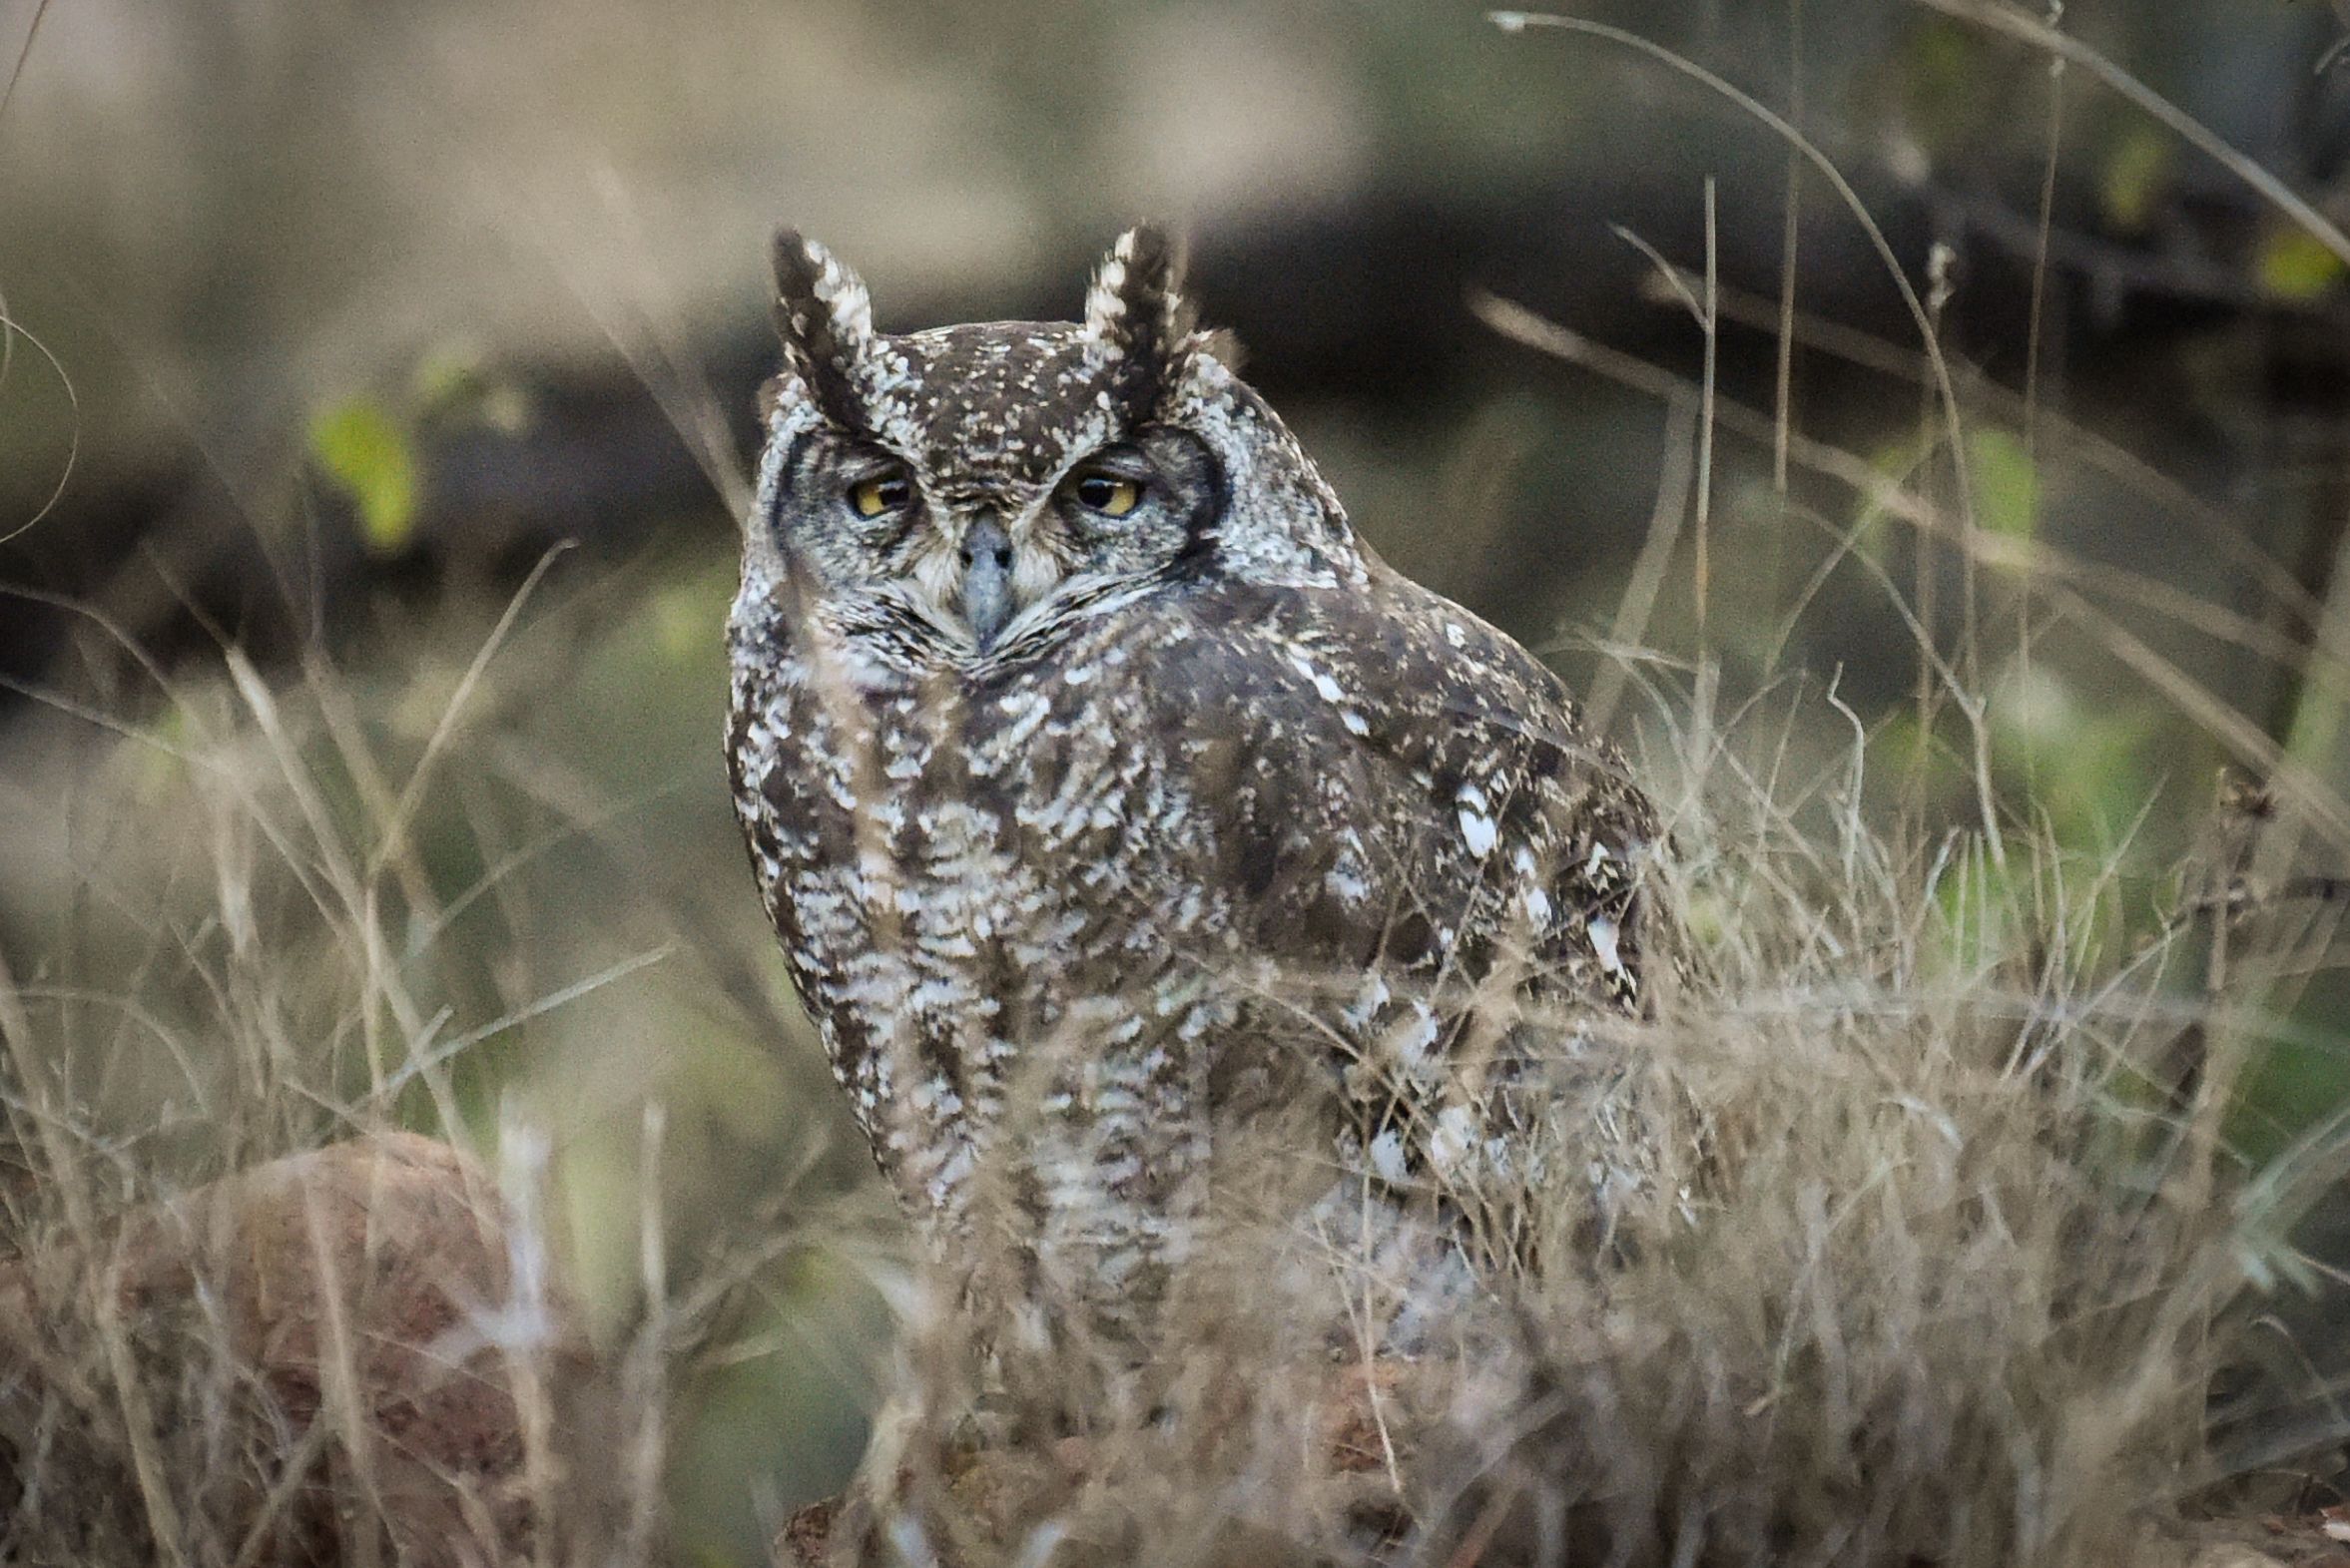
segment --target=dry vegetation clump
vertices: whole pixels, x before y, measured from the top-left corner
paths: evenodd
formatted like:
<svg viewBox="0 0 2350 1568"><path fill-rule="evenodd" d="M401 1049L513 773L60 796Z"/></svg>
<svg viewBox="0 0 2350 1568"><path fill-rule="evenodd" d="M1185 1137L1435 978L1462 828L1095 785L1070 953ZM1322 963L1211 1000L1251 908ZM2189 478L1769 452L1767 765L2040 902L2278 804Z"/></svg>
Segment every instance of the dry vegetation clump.
<svg viewBox="0 0 2350 1568"><path fill-rule="evenodd" d="M1681 819L1683 903L1709 923L1700 970L1643 1043L1654 1072L1692 1112L1700 1136L1667 1143L1668 1171L1620 1215L1614 1268L1551 1270L1510 1290L1517 1342L1446 1412L1440 1440L1455 1478L1436 1513L1440 1545L1515 1511L1532 1558L1655 1562L2054 1563L2134 1560L2136 1536L2182 1494L2208 1481L2202 1404L2239 1309L2290 1219L2251 1197L2221 1135L2251 993L2198 997L2193 923L2131 942L2110 872L2010 834L2002 858L1982 839L1894 842L1865 830L1858 801L1831 784L1797 810L1742 791L1725 762L1713 809Z"/></svg>
<svg viewBox="0 0 2350 1568"><path fill-rule="evenodd" d="M520 872L585 828L524 807L458 737L470 697L494 712L523 696L417 661L416 690L369 688L318 661L274 686L233 652L221 674L165 680L159 713L105 723L99 745L54 714L30 717L0 804L41 829L7 839L9 872L60 894L23 966L0 962L0 1562L33 1564L649 1563L662 1522L668 1371L688 1361L716 1297L650 1272L664 1308L592 1324L576 1289L558 1189L562 1154L478 1058L532 1017L602 990L617 970L597 955L645 934L614 917L565 950L587 979L550 987L517 928L539 922ZM454 880L435 855L481 869Z"/></svg>
<svg viewBox="0 0 2350 1568"><path fill-rule="evenodd" d="M1535 1259L1455 1311L1438 1341L1401 1354L1377 1343L1376 1290L1323 1212L1229 1237L1173 1333L1160 1392L1142 1408L1068 1404L1083 1353L999 1343L981 1372L944 1315L916 1345L861 1487L796 1521L778 1548L787 1562L1193 1563L2071 1565L2189 1561L2225 1470L2211 1442L2206 1400L2280 1279L2311 1279L2283 1238L2343 1168L2343 1141L2322 1135L2263 1173L2232 1154L2225 1126L2269 986L2310 954L2300 923L2247 905L2248 819L2228 816L2211 859L2184 868L2184 897L2027 836L1875 831L1862 803L1862 751L1816 770L1742 756L1742 737L1691 738L1670 875L1695 962L1652 1021L1612 1035L1626 1088L1670 1128L1651 1179L1612 1202L1606 1238L1594 1248L1585 1172L1476 1200L1535 1214ZM1588 1102L1562 1094L1557 1137L1572 1147Z"/></svg>
<svg viewBox="0 0 2350 1568"><path fill-rule="evenodd" d="M1679 787L1664 874L1691 961L1646 1022L1609 1024L1560 1078L1641 1108L1658 1132L1653 1165L1594 1222L1591 1182L1567 1160L1517 1188L1455 1196L1532 1217L1529 1262L1444 1307L1412 1347L1384 1342L1398 1281L1366 1267L1343 1213L1257 1204L1184 1280L1168 1348L1142 1396L1106 1348L999 1337L982 1362L953 1304L913 1295L896 1378L858 1486L790 1521L778 1559L962 1564L1196 1563L2075 1565L2188 1559L2177 1525L2226 1479L2206 1411L2279 1281L2315 1279L2286 1239L2346 1153L2330 1131L2259 1171L2231 1152L2228 1121L2272 991L2325 945L2248 875L2265 848L2258 813L2228 808L2203 855L2166 886L2032 837L1874 825L1863 743L1796 763L1752 734L1684 732L1643 770ZM195 703L179 802L217 876L171 886L172 980L125 978L144 1026L44 978L0 987L11 1155L0 1419L11 1562L682 1561L665 1489L682 1398L702 1346L762 1285L755 1258L662 1262L657 1207L645 1223L650 1305L590 1345L568 1297L534 1140L505 1127L497 1181L470 1157L451 1009L527 1011L527 989L468 1004L463 950L436 955L394 869L375 882L302 793L347 764L312 697L248 681ZM1557 1144L1588 1148L1589 1100L1560 1094ZM2273 1445L2273 1459L2342 1438L2324 1421ZM752 1241L774 1255L806 1240L806 1213ZM1298 1190L1242 1163L1232 1183L1261 1195ZM138 767L134 741L97 771Z"/></svg>
<svg viewBox="0 0 2350 1568"><path fill-rule="evenodd" d="M523 1555L532 1540L528 1436L562 1388L586 1385L584 1349L559 1298L542 1303L545 1320L486 1333L483 1310L514 1302L513 1237L493 1184L445 1143L395 1131L271 1163L131 1215L96 1249L57 1244L15 1261L0 1278L10 1327L5 1350L13 1384L0 1405L0 1439L6 1442L12 1560L113 1562L235 1544L238 1561L342 1561L363 1558L362 1537L397 1561L451 1565ZM544 1357L518 1377L508 1357L519 1347Z"/></svg>
<svg viewBox="0 0 2350 1568"><path fill-rule="evenodd" d="M1807 595L1849 554L1931 645L1935 619L1893 586L1877 524L1908 526L1922 607L1945 552L1985 579L1961 655L1915 649L1943 689L1906 744L1930 753L1963 716L1968 804L1940 814L1919 763L1825 694L1756 699L1724 729L1715 667L1652 699L1640 766L1669 823L1659 892L1688 960L1640 1022L1525 1017L1524 1038L1558 1043L1547 1160L1447 1198L1479 1235L1532 1238L1468 1288L1414 1245L1373 1251L1299 1164L1293 1126L1220 1163L1232 1225L1188 1266L1154 1367L1138 1379L1118 1346L974 1330L961 1303L871 1266L903 1330L859 1479L835 1500L789 1511L820 1484L758 1480L778 1562L999 1568L1148 1565L2090 1568L2194 1561L2249 1464L2286 1470L2350 1436L2316 1351L2277 1354L2280 1303L2331 1284L2295 1230L2350 1169L2350 1112L2268 1161L2238 1151L2244 1088L2308 971L2328 965L2338 881L2296 879L2305 850L2255 791L2214 806L2204 847L2159 879L2126 834L2092 854L2052 830L2039 798L1998 795L1984 717L1999 661L1986 627L2075 627L2211 731L2247 731L2075 582L2175 612L2179 595L2126 573L2087 574L2032 535L2037 501L1993 529L1939 498L1968 447L1941 346L1904 372L1937 389L1936 420L1900 475L1487 299L1501 332L1658 394L1709 454L1715 423L1837 483L1859 503ZM607 806L533 744L525 712L576 673L561 650L535 682L493 662L519 604L470 666L365 687L311 655L280 686L229 650L219 680L171 678L121 647L167 699L153 720L63 699L52 708L109 739L0 797L57 796L59 940L0 980L0 1563L653 1563L695 1561L681 1460L699 1373L772 1337L813 1361L831 1355L770 1264L811 1251L864 1267L793 1183L820 1159L800 1126L698 1189L736 1225L705 1250L665 1233L654 1078L583 1082L643 1128L631 1297L588 1316L553 1189L575 1180L571 1218L629 1186L581 1160L550 1171L538 1129L508 1116L496 1056L552 1012L610 1007L653 1057L702 1016L625 1011L617 982L677 952L773 1046L790 1028L758 1003L777 969L728 825L725 877L686 872L696 901L646 909L651 856L612 854L532 892L530 870ZM1680 525L1664 501L1616 637L1644 641ZM1643 1156L1596 1206L1589 1153L1631 1128ZM1645 658L1603 671L1601 712L1665 667ZM2309 794L2308 760L2239 745L2293 786ZM1680 274L1662 274L1710 337L1720 322ZM722 807L715 711L699 777ZM1352 987L1296 976L1301 1009ZM729 954L727 930L751 931L763 972ZM742 1427L805 1418L760 1405ZM2080 439L2045 414L2050 451Z"/></svg>

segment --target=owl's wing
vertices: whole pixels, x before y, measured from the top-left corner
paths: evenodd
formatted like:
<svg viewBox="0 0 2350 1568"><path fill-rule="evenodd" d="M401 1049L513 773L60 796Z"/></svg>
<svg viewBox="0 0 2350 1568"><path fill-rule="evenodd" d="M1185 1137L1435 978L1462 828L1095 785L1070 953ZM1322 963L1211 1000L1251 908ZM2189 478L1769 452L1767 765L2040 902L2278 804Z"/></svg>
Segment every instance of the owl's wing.
<svg viewBox="0 0 2350 1568"><path fill-rule="evenodd" d="M1219 803L1224 886L1245 889L1257 952L1295 965L1400 975L1428 984L1485 984L1503 962L1518 961L1532 990L1629 1008L1636 1004L1640 946L1637 868L1656 832L1652 813L1613 751L1585 735L1562 683L1515 642L1438 595L1383 570L1364 591L1232 582L1207 585L1176 612L1212 634L1180 638L1163 648L1164 667L1144 677L1157 689L1161 723L1179 734L1196 779Z"/></svg>
<svg viewBox="0 0 2350 1568"><path fill-rule="evenodd" d="M1167 612L1189 629L1140 639L1161 733L1178 736L1196 788L1216 805L1217 885L1237 903L1232 924L1268 969L1252 1035L1283 1061L1321 1057L1348 1107L1341 1155L1387 1184L1435 1183L1456 1196L1484 1189L1494 1172L1524 1169L1544 1127L1571 1139L1578 1168L1635 1169L1630 1156L1599 1155L1591 1133L1615 1122L1621 1053L1589 1051L1589 1022L1638 1012L1646 935L1640 871L1657 831L1652 811L1612 750L1586 736L1562 683L1514 642L1445 599L1384 572L1363 590L1215 583ZM1524 1223L1521 1206L1504 1205L1504 1227Z"/></svg>

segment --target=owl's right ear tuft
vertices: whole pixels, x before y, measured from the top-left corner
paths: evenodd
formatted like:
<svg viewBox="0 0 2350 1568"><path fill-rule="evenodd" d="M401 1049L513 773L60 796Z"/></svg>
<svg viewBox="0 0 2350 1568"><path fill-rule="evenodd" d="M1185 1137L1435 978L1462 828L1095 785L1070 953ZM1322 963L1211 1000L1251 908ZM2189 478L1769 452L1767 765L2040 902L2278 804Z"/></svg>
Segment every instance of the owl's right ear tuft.
<svg viewBox="0 0 2350 1568"><path fill-rule="evenodd" d="M860 389L862 364L873 344L871 297L863 280L821 245L788 228L775 235L771 252L776 285L775 316L789 371L801 380L824 417L844 429L863 432L871 424Z"/></svg>
<svg viewBox="0 0 2350 1568"><path fill-rule="evenodd" d="M1193 312L1182 291L1182 260L1176 243L1157 225L1143 224L1122 235L1095 270L1086 298L1083 333L1112 361L1112 378L1135 423L1155 418L1164 395L1182 378L1192 346Z"/></svg>

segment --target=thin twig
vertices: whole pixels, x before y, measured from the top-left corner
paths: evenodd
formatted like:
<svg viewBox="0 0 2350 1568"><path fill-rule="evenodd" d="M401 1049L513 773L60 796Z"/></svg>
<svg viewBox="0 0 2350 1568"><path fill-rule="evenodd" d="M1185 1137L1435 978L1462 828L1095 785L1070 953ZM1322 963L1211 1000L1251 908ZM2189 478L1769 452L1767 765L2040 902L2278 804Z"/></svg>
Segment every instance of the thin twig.
<svg viewBox="0 0 2350 1568"><path fill-rule="evenodd" d="M1580 18L1512 11L1488 12L1490 19L1507 32L1539 27L1572 32L1598 38L1635 51L1704 86L1782 138L1827 180L1862 230L1909 312L1934 371L1935 386L1942 400L1952 450L1962 450L1961 410L1953 378L1921 298L1884 232L1851 183L1819 147L1784 118L1714 72L1652 40L1620 28ZM1972 493L1962 470L1959 487L1960 516L1973 521Z"/></svg>
<svg viewBox="0 0 2350 1568"><path fill-rule="evenodd" d="M89 1270L82 1279L131 1452L134 1472L158 1559L174 1566L190 1561L181 1518L156 1439L159 1426L123 1320L122 1259L119 1246L111 1266ZM47 1065L40 1059L12 971L0 954L0 1044L5 1044L38 1129L50 1184L60 1194L73 1235L95 1258L99 1248L98 1219L88 1178L61 1121Z"/></svg>
<svg viewBox="0 0 2350 1568"><path fill-rule="evenodd" d="M1800 154L1791 147L1787 156L1783 222L1780 290L1780 328L1777 341L1774 417L1777 434L1773 450L1773 480L1775 493L1785 496L1789 482L1788 436L1793 426L1793 375L1803 162ZM1789 88L1788 123L1800 130L1804 116L1803 0L1789 0Z"/></svg>
<svg viewBox="0 0 2350 1568"><path fill-rule="evenodd" d="M1795 464L1839 482L1899 522L1944 534L1992 565L2039 562L2030 578L2038 594L2093 630L2113 653L2224 747L2232 760L2264 779L2310 816L2334 847L2350 852L2350 806L2321 779L2286 755L2274 739L2100 608L2048 572L2046 548L1964 527L1861 457L1800 434L1790 444ZM1479 292L1471 296L1471 311L1500 333L1661 399L1695 399L1696 391L1684 378L1560 326L1510 301ZM1761 444L1771 440L1772 422L1769 414L1726 399L1716 409L1721 425ZM1945 662L1933 660L1954 705L1980 724L1980 700Z"/></svg>
<svg viewBox="0 0 2350 1568"><path fill-rule="evenodd" d="M49 9L49 0L41 0L35 10L4 90L0 90L0 117L4 117L22 77L40 27Z"/></svg>
<svg viewBox="0 0 2350 1568"><path fill-rule="evenodd" d="M678 949L674 941L633 955L586 977L411 1058L385 1079L384 1092L393 1093L420 1074L444 1063L496 1035L577 1000L642 969L666 960Z"/></svg>
<svg viewBox="0 0 2350 1568"><path fill-rule="evenodd" d="M367 868L366 879L372 881L401 843L408 823L460 715L536 589L557 560L574 545L568 541L559 541L542 554L522 584L510 597L494 626L484 639L444 708L384 826L381 839Z"/></svg>
<svg viewBox="0 0 2350 1568"><path fill-rule="evenodd" d="M2029 314L2024 401L2023 434L2028 456L2037 461L2038 414L2048 280L2064 107L2063 89L2065 61L2059 56L2050 61L2047 149L2043 165ZM2063 12L2062 0L2050 0L2049 18L2052 28L2060 23Z"/></svg>
<svg viewBox="0 0 2350 1568"><path fill-rule="evenodd" d="M39 353L56 375L69 403L69 443L64 463L47 499L28 519L0 535L0 546L11 542L42 522L61 503L78 465L82 430L79 396L72 378L56 354L37 336L6 313L4 302L0 302L0 377L4 377L13 356L13 343L20 337Z"/></svg>
<svg viewBox="0 0 2350 1568"><path fill-rule="evenodd" d="M1610 641L1615 648L1641 647L1691 500L1695 411L1691 405L1677 399L1668 402L1662 465L1649 524L1610 629ZM1604 659L1595 675L1585 709L1594 734L1608 734L1627 679L1621 660Z"/></svg>
<svg viewBox="0 0 2350 1568"><path fill-rule="evenodd" d="M1702 324L1704 344L1694 516L1696 641L1701 661L1707 644L1707 622L1710 597L1710 533L1718 357L1719 249L1717 183L1710 175L1704 182L1705 279Z"/></svg>
<svg viewBox="0 0 2350 1568"><path fill-rule="evenodd" d="M2036 46L2083 68L2215 162L2278 209L2346 264L2350 264L2350 237L2250 156L2244 155L2095 48L2020 10L1982 0L1912 0L1917 4Z"/></svg>

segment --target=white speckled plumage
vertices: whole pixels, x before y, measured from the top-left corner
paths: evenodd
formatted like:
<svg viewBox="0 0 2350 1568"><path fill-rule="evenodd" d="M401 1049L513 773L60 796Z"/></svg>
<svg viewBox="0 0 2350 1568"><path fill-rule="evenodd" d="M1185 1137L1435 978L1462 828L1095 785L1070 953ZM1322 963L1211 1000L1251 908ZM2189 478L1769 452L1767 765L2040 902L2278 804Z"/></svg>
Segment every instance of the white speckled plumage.
<svg viewBox="0 0 2350 1568"><path fill-rule="evenodd" d="M1115 1331L1137 1333L1209 1210L1221 1129L1263 1107L1323 1103L1331 1154L1398 1188L1507 1160L1520 1083L1492 999L1621 1012L1637 1008L1642 946L1637 867L1655 827L1613 754L1588 740L1556 678L1502 634L1392 571L1356 539L1336 498L1279 420L1191 328L1166 242L1147 229L1124 237L1095 275L1080 324L986 323L892 337L874 332L864 285L822 250L788 236L778 242L779 321L785 341L730 633L735 800L785 957L880 1163L949 1265L1073 1302ZM1117 520L1080 505L1072 486L1106 462L1136 476L1143 500ZM905 506L868 519L842 499L861 474L903 478ZM1012 1222L974 1220L974 1195L991 1179ZM1008 585L983 615L967 581L987 569Z"/></svg>

